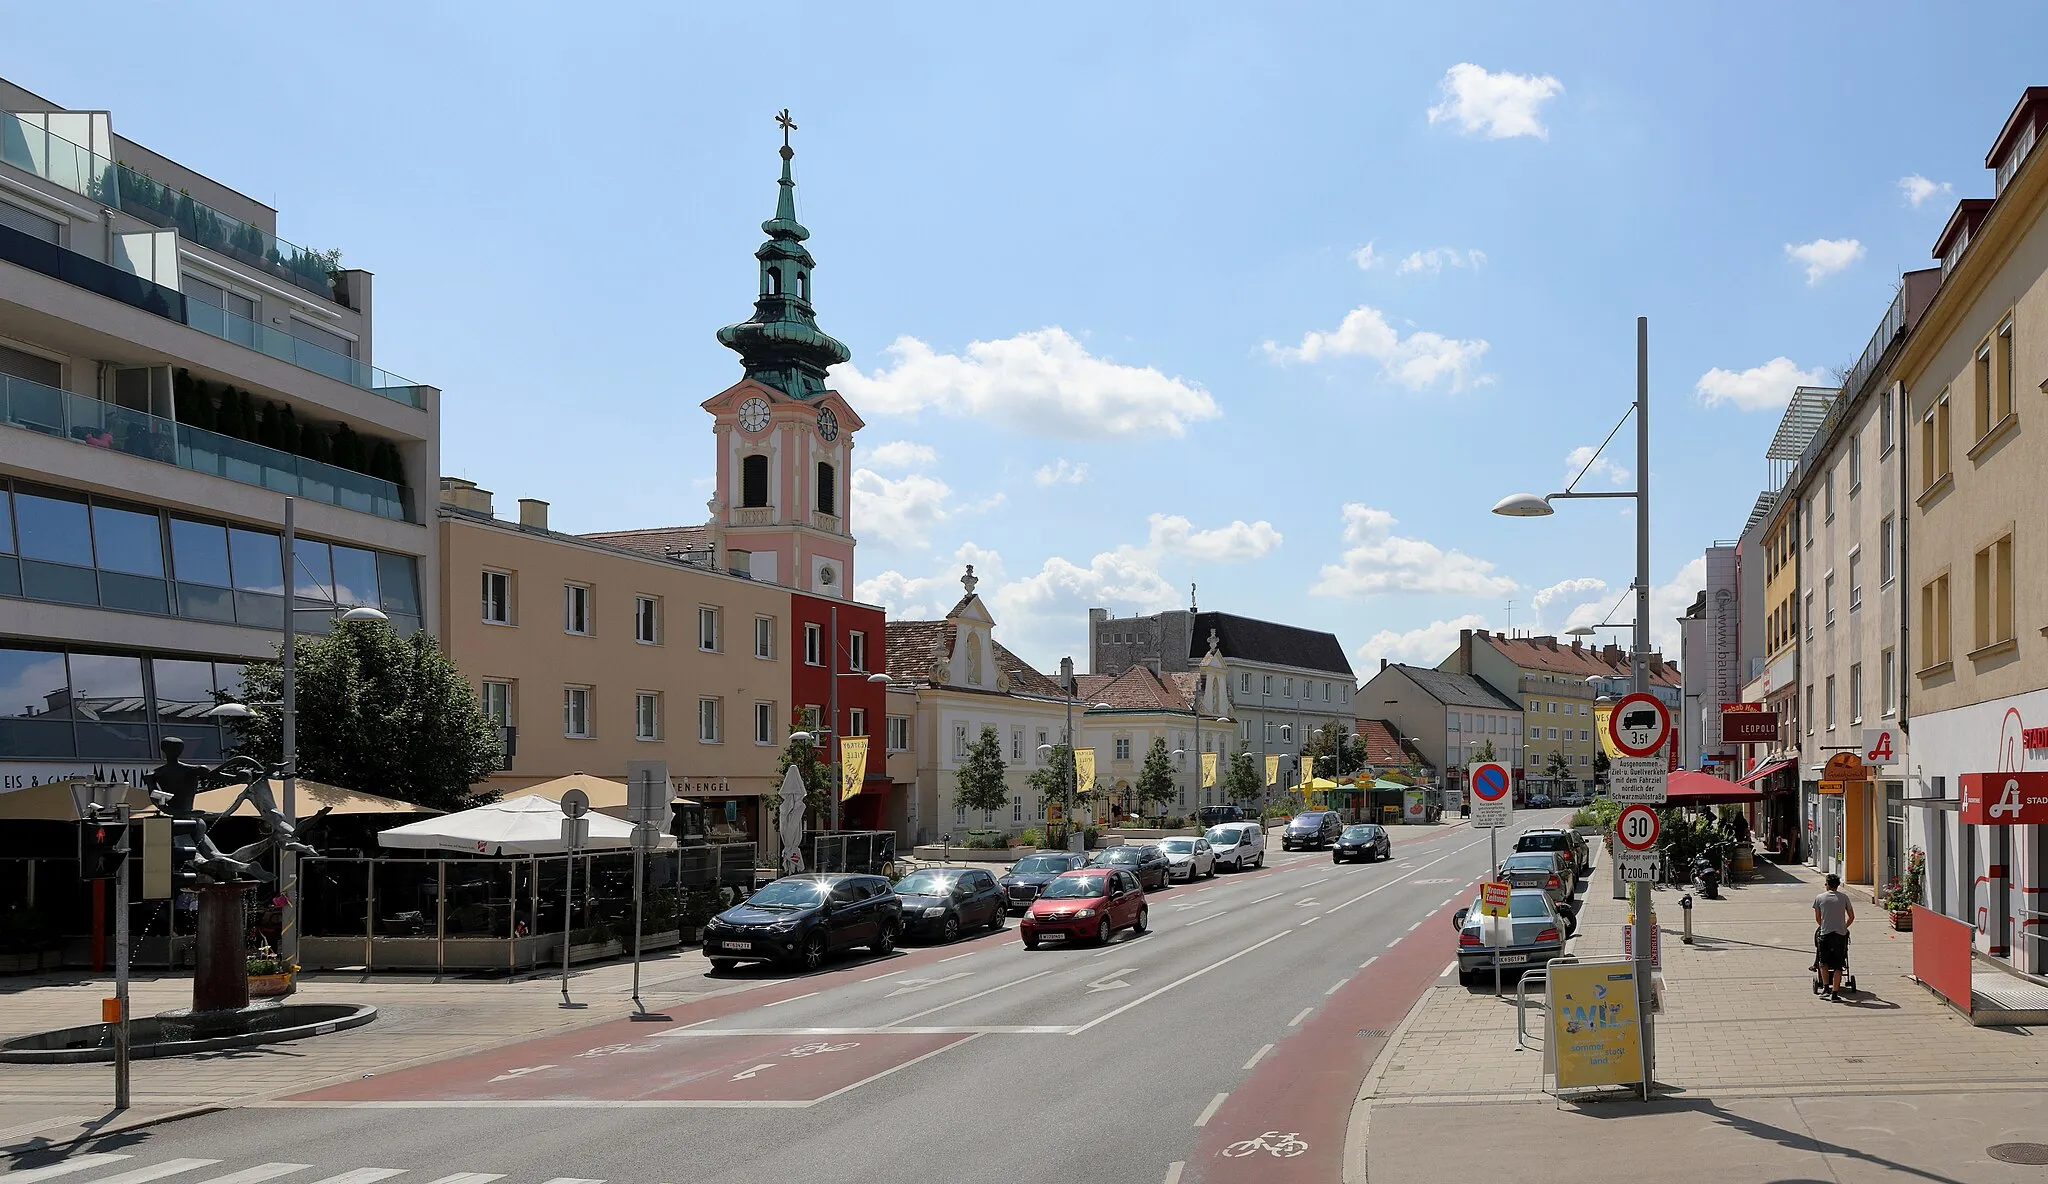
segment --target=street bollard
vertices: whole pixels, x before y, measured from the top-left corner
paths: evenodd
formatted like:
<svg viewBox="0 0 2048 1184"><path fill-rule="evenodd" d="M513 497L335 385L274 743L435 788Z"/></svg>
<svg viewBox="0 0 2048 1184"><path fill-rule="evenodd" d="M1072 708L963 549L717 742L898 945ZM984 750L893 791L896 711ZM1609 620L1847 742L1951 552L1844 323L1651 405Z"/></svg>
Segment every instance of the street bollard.
<svg viewBox="0 0 2048 1184"><path fill-rule="evenodd" d="M1682 911L1683 921L1682 943L1688 945L1693 944L1692 920L1692 911L1694 903L1692 894L1684 894L1679 902Z"/></svg>

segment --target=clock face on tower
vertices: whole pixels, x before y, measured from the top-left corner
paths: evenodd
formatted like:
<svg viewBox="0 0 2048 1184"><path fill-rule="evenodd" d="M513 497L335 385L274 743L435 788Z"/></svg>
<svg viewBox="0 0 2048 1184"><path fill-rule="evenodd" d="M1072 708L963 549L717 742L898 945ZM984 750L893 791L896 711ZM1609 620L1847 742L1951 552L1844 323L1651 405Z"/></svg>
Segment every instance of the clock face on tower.
<svg viewBox="0 0 2048 1184"><path fill-rule="evenodd" d="M834 412L828 407L820 410L817 420L818 431L823 440L828 443L835 441L839 430L839 426Z"/></svg>
<svg viewBox="0 0 2048 1184"><path fill-rule="evenodd" d="M768 424L770 411L769 404L759 396L750 398L741 404L738 414L739 422L743 429L751 433L763 430Z"/></svg>

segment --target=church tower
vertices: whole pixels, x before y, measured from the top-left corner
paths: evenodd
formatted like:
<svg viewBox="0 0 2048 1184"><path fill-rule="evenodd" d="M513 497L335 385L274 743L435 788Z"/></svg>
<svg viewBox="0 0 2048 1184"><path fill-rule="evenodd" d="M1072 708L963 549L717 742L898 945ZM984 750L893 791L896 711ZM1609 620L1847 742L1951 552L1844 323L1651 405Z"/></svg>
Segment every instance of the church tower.
<svg viewBox="0 0 2048 1184"><path fill-rule="evenodd" d="M783 131L782 162L775 216L761 225L768 238L754 253L759 265L759 286L752 317L719 330L718 342L740 354L744 378L702 405L713 417L718 449L718 485L710 506L712 525L724 535L727 567L818 595L847 598L853 575L853 540L849 519L851 454L854 434L864 425L844 399L827 387L829 366L849 360L849 349L817 327L812 299L813 256L804 244L810 232L796 220L789 133L796 128L785 109L776 119Z"/></svg>

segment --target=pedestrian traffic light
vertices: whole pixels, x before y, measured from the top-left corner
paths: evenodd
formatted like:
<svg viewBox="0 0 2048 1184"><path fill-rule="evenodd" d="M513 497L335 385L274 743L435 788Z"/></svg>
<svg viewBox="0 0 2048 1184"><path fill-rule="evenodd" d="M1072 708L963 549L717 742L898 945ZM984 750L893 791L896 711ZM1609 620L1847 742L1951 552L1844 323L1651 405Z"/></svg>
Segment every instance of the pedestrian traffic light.
<svg viewBox="0 0 2048 1184"><path fill-rule="evenodd" d="M128 854L127 827L112 821L85 821L80 828L79 864L81 877L89 880L116 878Z"/></svg>

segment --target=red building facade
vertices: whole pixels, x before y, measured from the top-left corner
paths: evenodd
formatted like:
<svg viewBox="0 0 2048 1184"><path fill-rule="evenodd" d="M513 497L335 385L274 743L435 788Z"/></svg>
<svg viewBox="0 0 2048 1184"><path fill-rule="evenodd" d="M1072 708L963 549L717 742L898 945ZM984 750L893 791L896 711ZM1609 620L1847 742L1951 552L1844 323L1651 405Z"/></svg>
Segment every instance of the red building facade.
<svg viewBox="0 0 2048 1184"><path fill-rule="evenodd" d="M870 742L861 791L841 803L841 826L846 829L888 829L891 784L886 767L886 683L869 681L871 675L886 673L885 637L886 613L879 607L793 592L791 598L791 699L798 721L830 728L831 754L837 755L839 737L866 735ZM837 686L836 719L833 711L835 682Z"/></svg>

